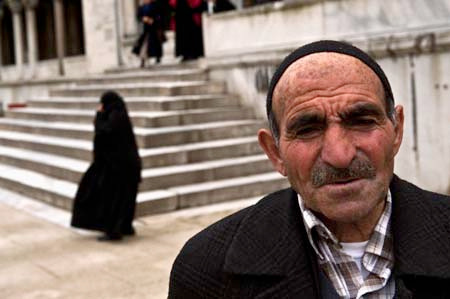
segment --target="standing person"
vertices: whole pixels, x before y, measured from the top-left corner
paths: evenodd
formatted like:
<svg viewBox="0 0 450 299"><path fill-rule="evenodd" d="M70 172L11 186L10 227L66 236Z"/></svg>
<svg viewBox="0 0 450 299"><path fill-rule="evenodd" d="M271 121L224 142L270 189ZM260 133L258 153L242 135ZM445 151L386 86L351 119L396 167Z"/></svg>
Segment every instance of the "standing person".
<svg viewBox="0 0 450 299"><path fill-rule="evenodd" d="M142 25L142 32L135 44L132 50L133 53L141 58L141 68L145 67L146 62L149 57L156 57L156 64L160 63L163 54L162 49L162 43L165 42L165 38L163 25L160 8L156 0L144 0L142 5L138 9L137 16L138 20Z"/></svg>
<svg viewBox="0 0 450 299"><path fill-rule="evenodd" d="M101 241L110 240L120 240L123 235L134 235L135 231L132 225L135 210L138 185L141 179L141 164L131 122L128 115L126 106L121 96L111 90L102 94L101 103L94 122L95 128L93 161L81 181L75 198L71 226L87 229L103 231L105 235L97 238Z"/></svg>
<svg viewBox="0 0 450 299"><path fill-rule="evenodd" d="M228 0L209 0L207 1L208 7L208 12L211 13L217 13L224 12L237 9L236 8L235 5Z"/></svg>
<svg viewBox="0 0 450 299"><path fill-rule="evenodd" d="M450 197L426 191L393 175L394 160L402 141L404 116L402 106L396 106L389 82L380 66L362 50L345 43L334 41L319 41L301 47L285 58L273 76L267 98L267 111L270 129L261 129L258 133L258 141L277 171L288 178L292 187L272 193L254 205L236 213L209 227L188 241L175 260L171 274L169 292L169 299L223 298L450 298Z"/></svg>
<svg viewBox="0 0 450 299"><path fill-rule="evenodd" d="M175 48L176 56L182 56L182 61L187 61L195 59L204 55L203 45L202 22L202 12L207 10L207 5L205 1L201 0L170 0L170 4L175 10Z"/></svg>

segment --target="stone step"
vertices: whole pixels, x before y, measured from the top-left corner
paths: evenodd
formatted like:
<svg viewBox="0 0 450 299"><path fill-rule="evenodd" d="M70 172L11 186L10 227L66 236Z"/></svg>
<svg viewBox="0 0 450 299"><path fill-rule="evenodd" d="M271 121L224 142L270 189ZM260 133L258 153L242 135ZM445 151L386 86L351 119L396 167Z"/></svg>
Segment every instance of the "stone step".
<svg viewBox="0 0 450 299"><path fill-rule="evenodd" d="M0 145L4 146L17 148L40 152L48 153L62 156L77 159L89 161L92 159L92 141L58 137L47 136L45 135L31 134L8 131L0 131Z"/></svg>
<svg viewBox="0 0 450 299"><path fill-rule="evenodd" d="M222 139L210 141L194 143L190 143L147 149L143 149L139 150L143 165L144 168L158 167L181 164L193 163L218 159L222 159L240 157L261 154L262 152L255 134L251 136L246 137Z"/></svg>
<svg viewBox="0 0 450 299"><path fill-rule="evenodd" d="M236 158L207 161L205 162L178 165L166 167L145 169L142 173L143 179L140 186L141 191L149 190L170 188L181 185L199 183L245 176L253 175L261 173L269 172L273 170L272 165L265 155L254 155L256 156L234 157Z"/></svg>
<svg viewBox="0 0 450 299"><path fill-rule="evenodd" d="M152 127L175 126L225 120L231 120L248 119L254 117L254 113L252 109L248 107L227 107L225 108L214 108L168 111L133 111L129 113L131 119L134 126L145 127ZM33 120L51 122L92 123L95 116L95 111L93 110L42 108L26 108L20 108L10 109L5 111L5 117L23 120Z"/></svg>
<svg viewBox="0 0 450 299"><path fill-rule="evenodd" d="M73 201L77 188L77 184L63 180L57 179L31 171L7 165L0 164L0 186L10 190L33 198L34 199L42 201L51 205L57 207L67 210L71 210Z"/></svg>
<svg viewBox="0 0 450 299"><path fill-rule="evenodd" d="M270 163L264 154L250 156L238 157L171 166L146 169L142 170L142 181L140 185L140 191L169 188L174 186L211 181L229 178L257 174L273 170ZM77 183L80 181L82 176L89 166L89 162L60 156L9 147L0 146L0 163L33 171L55 178Z"/></svg>
<svg viewBox="0 0 450 299"><path fill-rule="evenodd" d="M289 184L287 180L277 172L268 172L266 173L216 181L174 187L166 190L175 192L177 200L177 209L203 205L247 197L252 197L262 195L279 189L288 187Z"/></svg>
<svg viewBox="0 0 450 299"><path fill-rule="evenodd" d="M124 99L127 105L128 111L160 111L177 110L226 107L239 105L238 96L216 95L207 95L192 95L170 96L136 97L125 97ZM98 108L99 104L99 97L37 97L29 99L27 102L28 107L37 108L73 109L94 110Z"/></svg>
<svg viewBox="0 0 450 299"><path fill-rule="evenodd" d="M75 82L76 84L81 86L101 84L112 84L135 83L163 82L184 81L204 81L208 79L208 75L206 71L198 69L165 69L159 70L140 69L124 73L113 73L109 74L93 75L86 78L80 79Z"/></svg>
<svg viewBox="0 0 450 299"><path fill-rule="evenodd" d="M46 153L33 151L17 148L4 146L0 146L0 163L24 169L34 171L55 178L75 183L79 182L83 174L87 169L90 163L91 162Z"/></svg>
<svg viewBox="0 0 450 299"><path fill-rule="evenodd" d="M140 149L139 151L144 168L157 167L191 163L244 156L254 155L262 153L255 135L248 137L234 138L195 143L191 143L148 149ZM87 164L92 158L92 141L81 140L40 135L12 132L0 131L0 145L7 147L14 147L20 149L36 152L40 152L83 161Z"/></svg>
<svg viewBox="0 0 450 299"><path fill-rule="evenodd" d="M226 93L226 87L225 83L221 82L191 81L187 81L185 82L166 82L144 83L101 85L97 85L81 86L69 88L61 88L49 90L50 96L92 97L100 97L102 93L108 90L114 90L121 94L123 97L136 96L151 96L155 95L164 96L170 96L200 94L222 94Z"/></svg>
<svg viewBox="0 0 450 299"><path fill-rule="evenodd" d="M274 172L254 175L250 176L174 187L168 189L139 192L137 200L137 206L136 217L140 216L176 210L181 208L204 205L212 203L261 195L287 186L287 179ZM60 208L71 210L73 203L73 199L77 189L77 184L54 178L31 171L22 169L8 165L0 164L0 186Z"/></svg>
<svg viewBox="0 0 450 299"><path fill-rule="evenodd" d="M137 66L124 66L111 68L106 70L104 74L127 73L134 72L143 70L151 72L155 71L172 70L201 69L200 63L201 64L200 60L195 60L191 61L183 62L174 61L166 63L155 65L149 65L143 69ZM164 63L164 57L163 60Z"/></svg>
<svg viewBox="0 0 450 299"><path fill-rule="evenodd" d="M261 120L237 120L235 121L225 121L159 128L146 128L136 127L134 130L139 147L144 148L164 146L197 142L227 138L233 138L254 135L265 123ZM93 125L89 124L82 124L59 122L49 122L33 121L4 118L0 120L0 130L58 137L71 138L85 140L93 140Z"/></svg>

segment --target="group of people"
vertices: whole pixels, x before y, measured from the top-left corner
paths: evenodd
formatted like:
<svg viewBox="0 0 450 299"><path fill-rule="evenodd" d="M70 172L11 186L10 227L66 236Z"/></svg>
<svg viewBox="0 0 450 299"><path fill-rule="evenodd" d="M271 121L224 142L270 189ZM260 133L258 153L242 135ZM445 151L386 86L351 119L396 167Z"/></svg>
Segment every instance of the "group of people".
<svg viewBox="0 0 450 299"><path fill-rule="evenodd" d="M269 127L258 131L259 143L276 170L289 180L291 187L271 193L255 204L215 223L193 237L185 244L174 262L170 278L169 299L235 298L450 298L450 197L421 189L394 174L394 159L402 142L404 126L404 114L402 105L395 106L393 93L388 78L375 60L358 48L343 42L324 40L301 46L284 59L273 76L267 96L266 104ZM74 204L72 225L106 232L100 240L117 240L134 233L132 222L141 166L136 144L123 99L113 91L102 96L95 123L95 130L93 163L82 179Z"/></svg>
<svg viewBox="0 0 450 299"><path fill-rule="evenodd" d="M204 52L203 45L202 20L202 13L208 10L208 3L203 0L167 0L143 0L142 4L138 7L137 18L141 26L141 33L131 51L141 59L141 67L145 67L146 62L149 57L155 57L155 62L160 63L163 53L162 48L162 44L167 40L164 32L168 27L173 26L175 31L175 55L183 61L193 60L203 56ZM215 13L235 9L235 7L229 0L208 0L213 12Z"/></svg>

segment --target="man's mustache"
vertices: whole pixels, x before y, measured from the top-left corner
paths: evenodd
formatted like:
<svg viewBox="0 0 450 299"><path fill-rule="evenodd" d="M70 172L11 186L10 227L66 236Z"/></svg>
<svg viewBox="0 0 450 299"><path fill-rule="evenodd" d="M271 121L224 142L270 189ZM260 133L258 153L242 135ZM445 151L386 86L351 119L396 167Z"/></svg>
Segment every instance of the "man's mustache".
<svg viewBox="0 0 450 299"><path fill-rule="evenodd" d="M319 161L313 166L311 174L312 179L312 183L314 187L320 187L324 185L343 182L356 179L369 179L375 177L376 171L370 160L364 157L356 157L347 168L336 168L326 163Z"/></svg>

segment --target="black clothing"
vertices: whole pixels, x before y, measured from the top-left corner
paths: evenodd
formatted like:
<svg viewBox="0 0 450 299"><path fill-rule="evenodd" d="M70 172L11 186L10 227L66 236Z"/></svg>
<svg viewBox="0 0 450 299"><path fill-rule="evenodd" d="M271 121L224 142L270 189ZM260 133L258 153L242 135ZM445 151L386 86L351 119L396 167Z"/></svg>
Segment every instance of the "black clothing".
<svg viewBox="0 0 450 299"><path fill-rule="evenodd" d="M164 30L159 6L155 1L149 4L141 5L138 9L137 17L139 22L142 23L143 31L133 47L132 51L134 54L139 56L144 45L147 47L146 50L147 57L152 57L161 58L163 54L162 49L162 44L165 40ZM154 20L152 24L147 24L142 21L143 17L148 17Z"/></svg>
<svg viewBox="0 0 450 299"><path fill-rule="evenodd" d="M316 255L308 240L297 198L296 192L290 188L268 195L256 204L238 212L212 225L189 240L176 258L171 273L169 292L169 299L224 298L271 298L303 298L307 299L322 298L331 291L323 286ZM450 197L426 191L394 176L390 187L392 198L392 224L395 262L393 272L396 288L396 298L450 298Z"/></svg>
<svg viewBox="0 0 450 299"><path fill-rule="evenodd" d="M176 0L175 13L175 48L176 56L182 56L184 60L195 59L204 55L202 27L201 22L201 13L207 10L207 5L205 1L185 0Z"/></svg>
<svg viewBox="0 0 450 299"><path fill-rule="evenodd" d="M74 201L71 225L80 228L103 231L112 238L134 233L132 225L135 209L138 184L141 179L141 162L131 124L126 107L121 97L113 92L107 92L102 96L103 112L98 112L95 121L95 128L93 162L84 175L81 181Z"/></svg>
<svg viewBox="0 0 450 299"><path fill-rule="evenodd" d="M235 5L228 0L216 0L214 5L213 10L214 13L218 13L227 11L234 10L236 9Z"/></svg>

